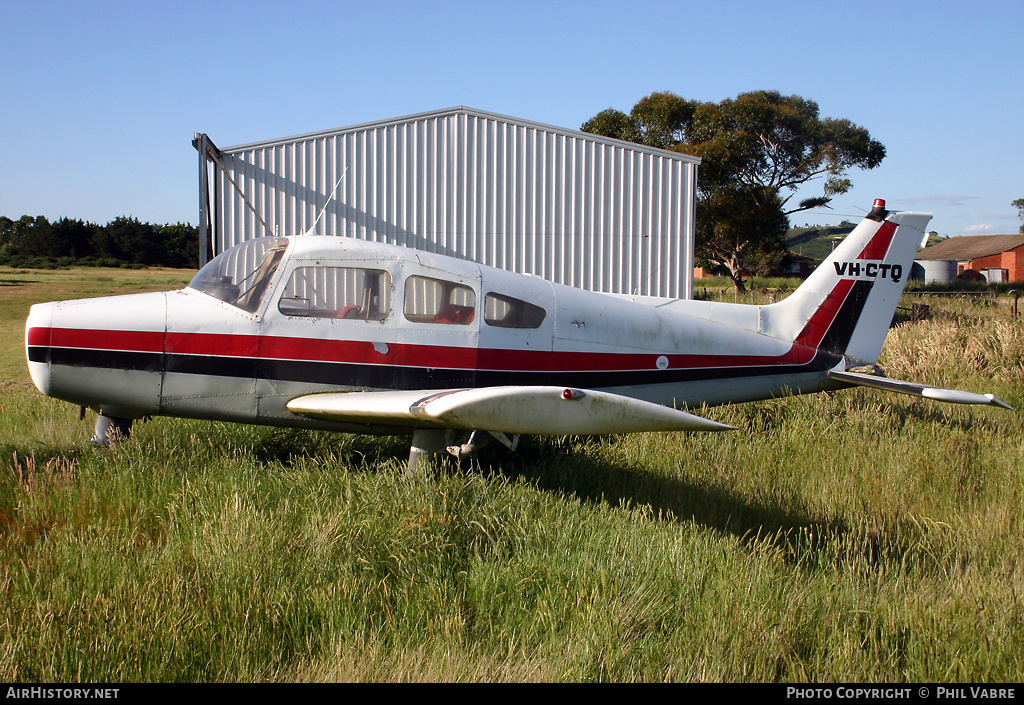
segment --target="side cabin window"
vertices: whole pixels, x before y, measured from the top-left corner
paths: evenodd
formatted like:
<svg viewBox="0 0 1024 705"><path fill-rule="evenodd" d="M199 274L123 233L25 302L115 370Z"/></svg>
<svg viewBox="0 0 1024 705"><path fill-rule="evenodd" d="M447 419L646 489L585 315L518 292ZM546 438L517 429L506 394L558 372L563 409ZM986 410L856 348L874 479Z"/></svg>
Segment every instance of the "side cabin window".
<svg viewBox="0 0 1024 705"><path fill-rule="evenodd" d="M231 305L253 314L258 309L288 245L288 239L267 237L246 241L220 254L201 269L189 284L189 288L205 293Z"/></svg>
<svg viewBox="0 0 1024 705"><path fill-rule="evenodd" d="M491 292L485 296L484 309L484 319L487 324L496 327L530 329L539 328L546 317L546 310L538 306L516 298Z"/></svg>
<svg viewBox="0 0 1024 705"><path fill-rule="evenodd" d="M387 271L374 269L345 267L309 266L295 268L287 283L277 306L281 313L291 316L377 321L386 319L390 311L391 277Z"/></svg>
<svg viewBox="0 0 1024 705"><path fill-rule="evenodd" d="M411 276L406 280L405 291L404 314L409 321L420 323L432 323L466 325L472 323L475 317L476 295L470 287L449 281L420 276Z"/></svg>

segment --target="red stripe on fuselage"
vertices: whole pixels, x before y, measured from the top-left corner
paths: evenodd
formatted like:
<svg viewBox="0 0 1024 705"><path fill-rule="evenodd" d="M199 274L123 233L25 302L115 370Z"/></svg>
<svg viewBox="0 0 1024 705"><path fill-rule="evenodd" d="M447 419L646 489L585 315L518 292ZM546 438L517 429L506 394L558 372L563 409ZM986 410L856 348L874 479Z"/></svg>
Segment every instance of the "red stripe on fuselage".
<svg viewBox="0 0 1024 705"><path fill-rule="evenodd" d="M51 329L47 328L33 327L28 330L26 337L26 342L28 346L41 346L48 347L51 343Z"/></svg>
<svg viewBox="0 0 1024 705"><path fill-rule="evenodd" d="M211 355L229 357L255 357L259 342L259 336L204 333L178 333L168 332L166 336L165 349L166 354L201 355ZM310 346L322 341L311 340Z"/></svg>
<svg viewBox="0 0 1024 705"><path fill-rule="evenodd" d="M506 371L557 372L650 370L657 368L657 358L664 356L668 361L667 369L694 369L806 364L812 360L816 352L815 347L797 342L781 355L720 355L641 353L619 353L521 350L387 343L387 354L379 353L371 342L287 337L197 333L168 333L165 340L163 333L148 331L119 331L61 328L31 328L28 335L29 345L51 345L55 347L159 353L250 359L272 359L448 369L472 369Z"/></svg>
<svg viewBox="0 0 1024 705"><path fill-rule="evenodd" d="M781 356L705 355L640 353L546 352L498 349L480 349L476 366L480 369L495 370L553 371L557 372L649 370L657 368L657 358L666 357L668 362L666 369L687 369L760 366L802 364L809 362L814 356L815 350L799 345L794 345Z"/></svg>
<svg viewBox="0 0 1024 705"><path fill-rule="evenodd" d="M47 345L55 347L142 352L163 352L163 332L154 331L101 330L66 328L30 328L27 338L29 345Z"/></svg>

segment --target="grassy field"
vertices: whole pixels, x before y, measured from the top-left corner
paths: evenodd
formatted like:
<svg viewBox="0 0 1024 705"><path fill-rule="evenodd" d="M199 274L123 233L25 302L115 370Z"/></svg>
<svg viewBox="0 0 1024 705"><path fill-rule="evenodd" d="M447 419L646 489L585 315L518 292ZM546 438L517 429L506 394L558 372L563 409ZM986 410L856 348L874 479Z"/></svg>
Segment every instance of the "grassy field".
<svg viewBox="0 0 1024 705"><path fill-rule="evenodd" d="M537 438L515 455L495 453L473 468L448 467L412 480L404 474L405 441L158 418L140 425L130 441L107 451L88 446L92 419L78 420L74 407L41 397L27 380L21 336L29 302L178 286L190 273L117 271L14 272L0 271L0 654L0 681L730 681L889 682L1019 681L1024 673L1024 426L1019 412L961 407L861 390L705 410L708 416L740 427L730 434L647 434L593 438ZM1024 329L1004 300L932 299L933 320L897 325L881 360L891 376L997 394L1019 409L1024 402Z"/></svg>

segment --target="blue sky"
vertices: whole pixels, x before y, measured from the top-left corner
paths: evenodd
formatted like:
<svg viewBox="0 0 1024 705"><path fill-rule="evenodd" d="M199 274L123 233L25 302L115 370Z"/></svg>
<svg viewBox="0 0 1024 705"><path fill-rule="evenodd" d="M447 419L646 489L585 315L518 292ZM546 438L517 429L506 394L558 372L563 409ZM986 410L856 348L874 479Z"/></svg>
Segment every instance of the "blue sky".
<svg viewBox="0 0 1024 705"><path fill-rule="evenodd" d="M1010 201L1024 197L1024 58L1020 39L1024 10L1021 0L954 2L711 1L533 2L394 0L315 2L196 2L4 0L0 7L0 128L0 215L68 216L103 223L123 214L156 223L198 221L197 155L190 143L194 131L206 132L222 147L462 105L572 129L608 106L626 111L651 91L670 91L691 99L718 101L749 90L773 89L815 100L823 116L851 119L887 146L888 156L876 170L851 172L854 188L829 210L797 215L792 224L836 222L863 214L879 196L892 208L932 211L931 228L944 235L1017 232L1020 222Z"/></svg>

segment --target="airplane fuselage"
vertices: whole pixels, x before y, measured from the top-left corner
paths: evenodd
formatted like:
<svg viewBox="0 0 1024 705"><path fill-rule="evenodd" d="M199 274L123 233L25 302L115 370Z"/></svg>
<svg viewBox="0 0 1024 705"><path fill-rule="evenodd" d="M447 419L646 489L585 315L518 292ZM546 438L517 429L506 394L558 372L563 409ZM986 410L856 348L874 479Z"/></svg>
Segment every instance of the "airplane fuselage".
<svg viewBox="0 0 1024 705"><path fill-rule="evenodd" d="M756 331L761 307L615 296L589 292L465 261L361 240L307 235L289 238L266 238L208 265L185 290L34 305L25 328L29 365L34 382L43 392L112 417L130 418L163 415L359 432L403 432L402 425L350 424L307 417L287 410L289 399L321 392L452 389L517 385L555 385L600 390L675 407L745 401L839 386L825 375L842 357Z"/></svg>
<svg viewBox="0 0 1024 705"><path fill-rule="evenodd" d="M93 442L104 446L128 435L133 419L161 415L352 432L411 434L410 471L425 457L445 451L464 458L492 437L512 448L520 434L593 434L650 431L721 431L733 428L682 409L861 386L954 403L1010 407L998 397L888 379L875 366L930 214L887 211L880 198L858 226L790 296L775 304L756 306L593 293L445 256L354 239L310 235L251 239L223 253L201 269L185 290L34 305L25 325L30 376L41 392L99 412Z"/></svg>

